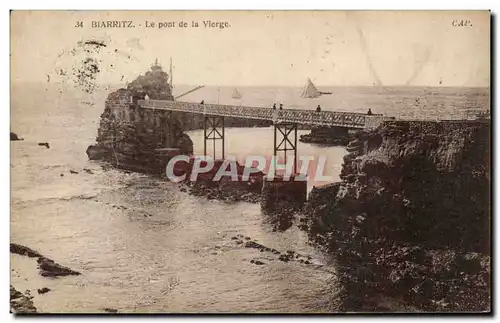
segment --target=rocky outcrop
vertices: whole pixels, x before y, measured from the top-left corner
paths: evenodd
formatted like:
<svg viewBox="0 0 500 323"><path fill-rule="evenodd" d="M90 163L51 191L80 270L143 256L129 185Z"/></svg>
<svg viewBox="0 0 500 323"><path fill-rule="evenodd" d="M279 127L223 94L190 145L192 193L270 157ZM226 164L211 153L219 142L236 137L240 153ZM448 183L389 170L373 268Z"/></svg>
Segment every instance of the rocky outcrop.
<svg viewBox="0 0 500 323"><path fill-rule="evenodd" d="M28 290L25 295L17 290L11 285L10 288L10 309L11 313L18 314L30 314L38 312L34 305L32 300L33 296L30 295Z"/></svg>
<svg viewBox="0 0 500 323"><path fill-rule="evenodd" d="M36 251L25 246L20 245L15 243L10 243L10 252L13 253L25 256L32 258L36 258L43 257L43 255L42 255Z"/></svg>
<svg viewBox="0 0 500 323"><path fill-rule="evenodd" d="M283 178L277 176L273 181L265 180L262 187L261 210L268 223L272 225L274 230L283 231L291 227L295 214L302 209L307 198L307 182L305 181L295 180L293 176L288 180L283 180Z"/></svg>
<svg viewBox="0 0 500 323"><path fill-rule="evenodd" d="M70 269L67 267L60 265L56 263L52 260L44 257L42 257L37 260L41 276L46 277L54 277L74 275L81 275L80 273Z"/></svg>
<svg viewBox="0 0 500 323"><path fill-rule="evenodd" d="M311 192L301 227L307 230L311 239L333 253L337 260L340 280L344 288L344 309L353 311L373 310L373 300L380 294L402 300L422 310L437 311L490 311L490 158L490 124L486 122L391 122L374 131L358 133L355 139L348 145L341 175L342 182L315 189Z"/></svg>
<svg viewBox="0 0 500 323"><path fill-rule="evenodd" d="M192 154L194 145L188 135L183 132L183 127L178 117L178 113L173 113L140 108L137 104L137 100L147 97L151 99L172 100L173 98L168 80L168 75L158 66L154 66L146 74L140 76L128 85L126 89L120 89L108 95L103 113L100 120L100 124L96 140L97 144L89 146L87 152L89 159L98 159L107 161L118 167L135 171L151 173L163 172L168 161L165 156L158 153L158 149L167 148L179 148L179 154Z"/></svg>
<svg viewBox="0 0 500 323"><path fill-rule="evenodd" d="M354 138L354 134L350 133L347 128L337 127L312 127L311 132L308 134L301 135L299 141L306 143L311 143L318 144L326 146L345 146Z"/></svg>
<svg viewBox="0 0 500 323"><path fill-rule="evenodd" d="M46 257L34 250L22 245L11 243L10 246L10 252L13 253L32 258L37 258L38 267L40 272L40 275L46 277L53 277L73 275L80 275L80 273L78 272L56 263L52 260Z"/></svg>
<svg viewBox="0 0 500 323"><path fill-rule="evenodd" d="M19 137L16 133L10 132L10 141L18 141L23 140L23 139Z"/></svg>

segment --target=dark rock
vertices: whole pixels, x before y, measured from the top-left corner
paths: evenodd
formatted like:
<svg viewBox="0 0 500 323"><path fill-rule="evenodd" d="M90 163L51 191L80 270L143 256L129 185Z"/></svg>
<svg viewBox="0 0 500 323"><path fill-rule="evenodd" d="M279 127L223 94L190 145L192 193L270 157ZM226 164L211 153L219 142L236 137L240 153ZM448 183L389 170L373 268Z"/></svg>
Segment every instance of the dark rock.
<svg viewBox="0 0 500 323"><path fill-rule="evenodd" d="M93 171L87 168L83 168L83 170L89 174L95 174L92 172Z"/></svg>
<svg viewBox="0 0 500 323"><path fill-rule="evenodd" d="M38 258L37 262L39 266L40 271L40 275L46 277L53 277L73 275L81 275L81 273L75 271L63 266L56 263L52 260L45 258L41 257L43 258Z"/></svg>
<svg viewBox="0 0 500 323"><path fill-rule="evenodd" d="M117 313L118 311L117 309L111 308L103 308L104 311L108 313Z"/></svg>
<svg viewBox="0 0 500 323"><path fill-rule="evenodd" d="M48 150L50 147L50 146L48 142L44 142L42 143L38 143L39 146L45 146Z"/></svg>
<svg viewBox="0 0 500 323"><path fill-rule="evenodd" d="M20 138L16 133L10 132L10 141L20 141L25 139Z"/></svg>
<svg viewBox="0 0 500 323"><path fill-rule="evenodd" d="M42 288L37 290L38 292L38 294L44 294L50 291L52 289L46 288L48 287L44 287Z"/></svg>
<svg viewBox="0 0 500 323"><path fill-rule="evenodd" d="M266 247L256 242L252 241L247 241L244 246L247 248L253 248L257 249L261 250L259 249L263 249Z"/></svg>
<svg viewBox="0 0 500 323"><path fill-rule="evenodd" d="M21 255L31 257L29 258L34 258L43 257L41 254L36 251L24 246L14 243L10 243L10 252L13 253Z"/></svg>
<svg viewBox="0 0 500 323"><path fill-rule="evenodd" d="M260 265L264 265L264 263L258 260L257 260L253 262L255 263L253 264Z"/></svg>
<svg viewBox="0 0 500 323"><path fill-rule="evenodd" d="M490 124L486 122L416 122L389 121L376 130L356 133L356 141L350 144L340 175L341 182L312 189L303 213L305 221L301 223L313 242L326 248L335 256L342 293L342 308L349 311L362 310L367 299L375 299L381 294L408 301L414 307L426 311L483 312L490 308L490 272L481 262L488 262L490 254L490 210L488 203L491 182L490 161L486 156L490 148Z"/></svg>
<svg viewBox="0 0 500 323"><path fill-rule="evenodd" d="M90 160L104 160L112 157L112 151L108 148L103 146L97 145L91 145L87 148L86 153L87 155Z"/></svg>
<svg viewBox="0 0 500 323"><path fill-rule="evenodd" d="M286 255L282 254L281 256L280 254L279 260L286 262L290 261L290 258Z"/></svg>
<svg viewBox="0 0 500 323"><path fill-rule="evenodd" d="M36 313L37 310L33 303L31 295L25 295L17 290L11 285L10 288L10 309L11 313L20 314Z"/></svg>

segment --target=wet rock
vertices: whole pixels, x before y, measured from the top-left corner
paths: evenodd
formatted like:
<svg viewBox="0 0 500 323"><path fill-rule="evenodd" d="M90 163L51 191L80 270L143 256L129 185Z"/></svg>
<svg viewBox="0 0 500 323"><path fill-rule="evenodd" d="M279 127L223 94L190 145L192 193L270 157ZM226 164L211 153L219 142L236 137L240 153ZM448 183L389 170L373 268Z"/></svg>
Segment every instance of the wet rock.
<svg viewBox="0 0 500 323"><path fill-rule="evenodd" d="M10 243L10 252L13 253L21 255L31 257L29 258L34 258L43 257L43 255L42 255L36 251L29 248L25 246L20 245L15 243Z"/></svg>
<svg viewBox="0 0 500 323"><path fill-rule="evenodd" d="M44 294L50 291L52 289L46 288L48 287L44 287L42 288L37 290L38 294Z"/></svg>
<svg viewBox="0 0 500 323"><path fill-rule="evenodd" d="M21 141L25 139L20 138L16 133L10 132L10 141Z"/></svg>
<svg viewBox="0 0 500 323"><path fill-rule="evenodd" d="M280 254L279 260L284 261L282 262L286 262L290 261L290 258L286 255L282 254L281 256Z"/></svg>
<svg viewBox="0 0 500 323"><path fill-rule="evenodd" d="M256 242L252 241L247 241L244 246L247 248L261 249L263 249L266 247Z"/></svg>
<svg viewBox="0 0 500 323"><path fill-rule="evenodd" d="M243 244L243 241L239 240L235 242L238 244Z"/></svg>
<svg viewBox="0 0 500 323"><path fill-rule="evenodd" d="M264 265L264 263L258 260L257 260L253 262L255 263L253 264L260 265Z"/></svg>
<svg viewBox="0 0 500 323"><path fill-rule="evenodd" d="M103 312L104 311L108 313L117 313L118 311L117 309L111 308L103 308Z"/></svg>
<svg viewBox="0 0 500 323"><path fill-rule="evenodd" d="M10 309L11 313L19 314L36 313L37 310L33 303L31 296L25 295L17 290L11 285L10 288Z"/></svg>
<svg viewBox="0 0 500 323"><path fill-rule="evenodd" d="M72 170L70 170L70 173L73 174L79 174L79 172Z"/></svg>
<svg viewBox="0 0 500 323"><path fill-rule="evenodd" d="M250 237L246 237L243 239L247 240L251 240L251 238Z"/></svg>
<svg viewBox="0 0 500 323"><path fill-rule="evenodd" d="M39 266L40 271L40 275L44 277L55 277L73 275L80 275L82 274L78 272L70 269L64 266L58 264L54 262L54 261L47 258L42 257L37 260L37 262Z"/></svg>

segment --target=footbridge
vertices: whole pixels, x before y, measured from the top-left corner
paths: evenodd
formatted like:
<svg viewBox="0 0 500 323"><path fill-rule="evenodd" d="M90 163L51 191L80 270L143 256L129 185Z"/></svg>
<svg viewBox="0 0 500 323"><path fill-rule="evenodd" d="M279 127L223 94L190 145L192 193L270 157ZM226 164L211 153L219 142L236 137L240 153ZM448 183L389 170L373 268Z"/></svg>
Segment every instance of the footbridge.
<svg viewBox="0 0 500 323"><path fill-rule="evenodd" d="M344 127L354 129L376 128L383 122L384 118L382 115L369 115L361 113L334 111L322 111L290 109L281 110L277 109L258 107L211 104L202 104L186 102L159 100L139 100L138 105L144 108L202 114L209 116L232 117L250 119L269 120L277 124L286 123L290 123L320 126L329 126Z"/></svg>
<svg viewBox="0 0 500 323"><path fill-rule="evenodd" d="M197 103L162 100L138 100L137 104L142 108L149 109L200 114L204 115L204 153L207 154L207 140L213 140L214 146L213 156L215 159L215 140L222 140L222 158L224 158L224 117L231 117L272 121L274 125L274 157L280 151L284 152L286 164L288 151L293 152L294 157L295 173L297 165L297 125L305 125L339 127L350 129L372 129L378 127L386 119L380 114L369 115L361 113L334 111L324 111L289 109L283 109L258 107Z"/></svg>

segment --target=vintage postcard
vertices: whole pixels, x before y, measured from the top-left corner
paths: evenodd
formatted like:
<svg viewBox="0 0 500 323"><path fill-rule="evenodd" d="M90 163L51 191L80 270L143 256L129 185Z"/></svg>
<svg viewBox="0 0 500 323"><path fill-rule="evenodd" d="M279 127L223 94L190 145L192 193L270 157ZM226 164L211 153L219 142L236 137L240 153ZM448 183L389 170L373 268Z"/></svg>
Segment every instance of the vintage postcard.
<svg viewBox="0 0 500 323"><path fill-rule="evenodd" d="M10 308L12 313L426 313L491 312L491 181L490 54L491 12L485 11L13 11L10 16L11 122Z"/></svg>

